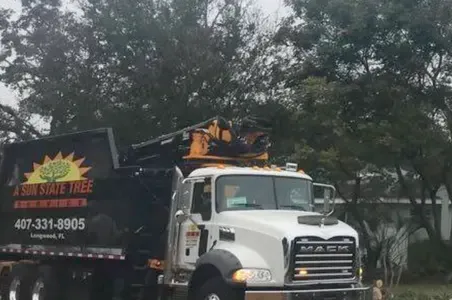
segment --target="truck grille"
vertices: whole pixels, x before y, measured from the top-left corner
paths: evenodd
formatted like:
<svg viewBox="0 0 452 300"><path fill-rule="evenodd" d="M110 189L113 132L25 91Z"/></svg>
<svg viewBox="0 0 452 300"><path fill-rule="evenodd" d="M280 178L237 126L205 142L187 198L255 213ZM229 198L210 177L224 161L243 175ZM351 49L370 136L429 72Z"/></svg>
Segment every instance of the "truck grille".
<svg viewBox="0 0 452 300"><path fill-rule="evenodd" d="M292 280L300 282L336 280L353 279L356 275L356 266L355 262L356 248L356 243L354 238L350 237L336 237L326 240L316 237L299 237L294 240L293 263L294 266Z"/></svg>

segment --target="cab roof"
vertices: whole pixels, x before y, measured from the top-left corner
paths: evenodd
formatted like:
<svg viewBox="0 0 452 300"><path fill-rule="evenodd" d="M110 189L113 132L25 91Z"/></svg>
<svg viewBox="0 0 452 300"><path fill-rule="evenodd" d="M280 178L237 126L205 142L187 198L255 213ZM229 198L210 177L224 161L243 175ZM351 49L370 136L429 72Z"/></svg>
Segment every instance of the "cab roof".
<svg viewBox="0 0 452 300"><path fill-rule="evenodd" d="M201 177L227 175L262 175L267 176L290 177L294 177L302 179L313 180L310 176L306 174L301 172L287 171L283 170L279 171L274 169L256 168L246 167L234 167L227 166L223 167L209 167L201 168L197 169L190 173L189 177Z"/></svg>

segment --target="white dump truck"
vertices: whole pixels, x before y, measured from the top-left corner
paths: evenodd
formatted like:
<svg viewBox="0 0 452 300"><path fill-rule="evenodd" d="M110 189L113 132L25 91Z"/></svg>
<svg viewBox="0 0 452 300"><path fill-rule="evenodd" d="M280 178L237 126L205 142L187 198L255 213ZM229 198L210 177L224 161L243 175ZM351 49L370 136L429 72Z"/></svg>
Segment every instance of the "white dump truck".
<svg viewBox="0 0 452 300"><path fill-rule="evenodd" d="M173 133L117 151L111 129L100 129L11 144L5 147L0 173L0 260L5 261L0 291L1 300L112 299L156 299L223 300L294 299L343 300L371 299L371 292L361 282L362 272L357 231L331 215L334 201L334 186L317 184L294 164L289 163L282 167L268 166L269 130L256 119L247 118L235 124L217 117ZM314 212L314 189L323 189L325 198L323 212Z"/></svg>

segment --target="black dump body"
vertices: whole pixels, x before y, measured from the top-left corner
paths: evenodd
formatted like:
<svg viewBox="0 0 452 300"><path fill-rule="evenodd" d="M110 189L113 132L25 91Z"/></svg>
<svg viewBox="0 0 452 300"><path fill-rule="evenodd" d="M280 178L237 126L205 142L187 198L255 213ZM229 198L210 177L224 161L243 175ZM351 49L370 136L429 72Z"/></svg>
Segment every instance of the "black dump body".
<svg viewBox="0 0 452 300"><path fill-rule="evenodd" d="M168 214L168 205L171 193L171 182L172 172L170 168L147 176L136 176L138 168L132 167L120 167L111 129L98 129L90 131L51 137L20 143L10 144L5 147L0 172L0 255L9 255L34 256L38 255L51 256L96 258L123 260L131 248L144 246L148 248L158 247L157 251L162 254L164 243L158 243L156 239L164 236ZM149 245L136 245L137 236L144 232L156 238L149 238Z"/></svg>

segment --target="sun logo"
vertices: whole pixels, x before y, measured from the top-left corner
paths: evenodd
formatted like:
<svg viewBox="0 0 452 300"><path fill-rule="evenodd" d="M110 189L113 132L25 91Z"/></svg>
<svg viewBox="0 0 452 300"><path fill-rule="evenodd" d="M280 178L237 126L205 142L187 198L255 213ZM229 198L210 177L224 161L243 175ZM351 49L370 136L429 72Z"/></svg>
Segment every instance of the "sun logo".
<svg viewBox="0 0 452 300"><path fill-rule="evenodd" d="M71 181L86 180L87 178L83 177L92 167L80 167L85 159L84 157L74 161L74 153L69 154L67 157L63 157L62 153L60 152L52 159L46 155L43 164L33 163L33 172L23 174L28 180L23 184L34 184L54 182L64 182Z"/></svg>

